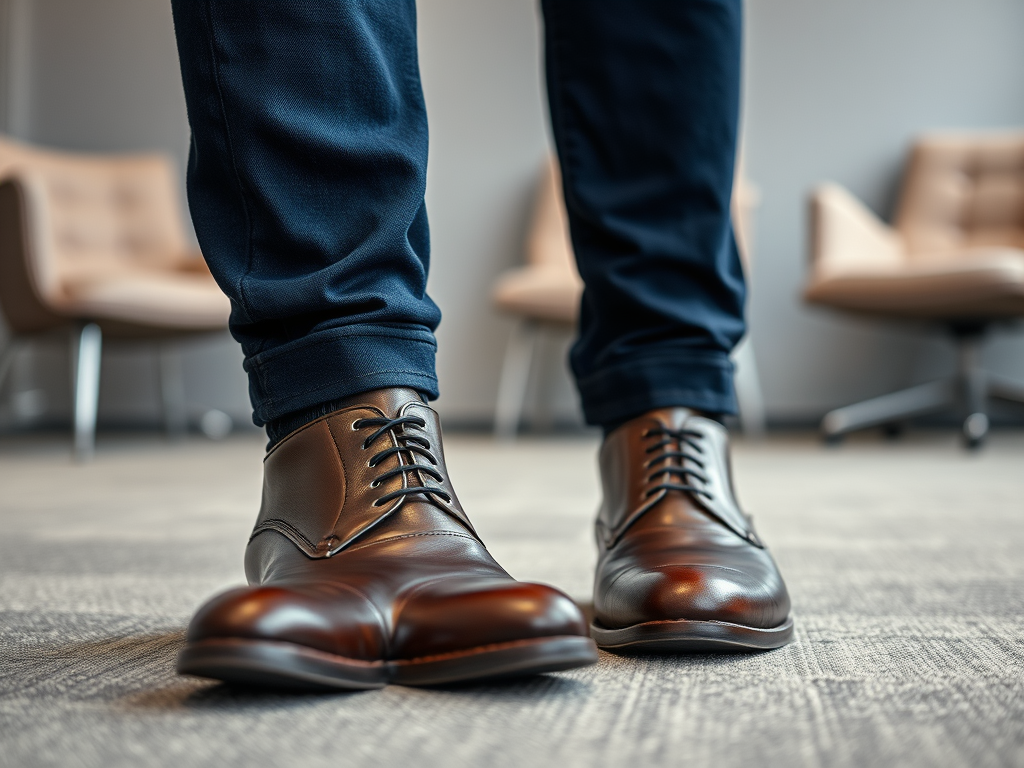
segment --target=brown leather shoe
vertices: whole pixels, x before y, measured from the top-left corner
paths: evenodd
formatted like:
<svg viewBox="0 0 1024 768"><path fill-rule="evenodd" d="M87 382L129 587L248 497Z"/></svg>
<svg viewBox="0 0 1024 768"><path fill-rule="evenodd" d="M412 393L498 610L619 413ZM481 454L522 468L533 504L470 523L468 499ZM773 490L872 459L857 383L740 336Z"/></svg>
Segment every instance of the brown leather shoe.
<svg viewBox="0 0 1024 768"><path fill-rule="evenodd" d="M599 554L595 585L595 618L590 631L601 648L664 652L774 649L792 640L793 626L787 589L773 560L735 500L730 475L727 432L720 424L683 408L664 408L630 421L608 435L599 453L604 495L596 526Z"/></svg>
<svg viewBox="0 0 1024 768"><path fill-rule="evenodd" d="M250 586L225 592L203 605L192 620L177 666L181 673L240 683L294 687L365 689L393 683L426 685L566 669L596 663L597 653L580 610L568 597L551 587L514 581L489 555L462 508L446 475L438 417L411 389L385 389L356 396L351 404L294 432L272 449L266 458L262 508L246 552L245 567Z"/></svg>

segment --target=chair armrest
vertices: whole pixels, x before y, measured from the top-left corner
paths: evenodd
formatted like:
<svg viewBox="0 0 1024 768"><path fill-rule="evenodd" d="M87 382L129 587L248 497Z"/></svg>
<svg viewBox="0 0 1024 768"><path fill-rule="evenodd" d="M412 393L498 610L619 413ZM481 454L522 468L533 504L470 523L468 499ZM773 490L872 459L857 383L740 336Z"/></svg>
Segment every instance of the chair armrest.
<svg viewBox="0 0 1024 768"><path fill-rule="evenodd" d="M876 216L865 206L842 187L827 182L815 189L810 202L812 269L812 282L841 275L854 275L873 274L898 270L905 262L905 249L900 235Z"/></svg>

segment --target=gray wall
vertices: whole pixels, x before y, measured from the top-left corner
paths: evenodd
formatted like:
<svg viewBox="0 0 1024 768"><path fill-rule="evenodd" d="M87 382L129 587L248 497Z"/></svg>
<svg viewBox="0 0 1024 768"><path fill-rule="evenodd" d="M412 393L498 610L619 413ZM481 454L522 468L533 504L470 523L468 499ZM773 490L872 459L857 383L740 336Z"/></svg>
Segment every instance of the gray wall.
<svg viewBox="0 0 1024 768"><path fill-rule="evenodd" d="M445 316L438 333L438 364L442 395L439 405L447 419L472 422L491 418L502 356L509 329L508 322L496 316L490 306L489 287L498 274L519 262L535 181L548 148L546 107L542 91L540 28L533 0L420 0L420 60L431 127L431 145L427 200L431 220L433 264L429 289ZM563 372L559 411L575 419L575 397ZM552 349L547 356L550 370L566 371L562 356Z"/></svg>
<svg viewBox="0 0 1024 768"><path fill-rule="evenodd" d="M799 293L806 269L804 204L807 191L823 178L843 183L879 214L889 216L895 200L903 158L913 136L924 129L1024 127L1024 3L1016 0L756 0L748 4L746 115L748 172L762 190L752 290L751 325L770 415L777 420L804 420L835 406L939 375L952 364L951 350L916 330L871 324L801 307ZM986 356L989 367L1024 380L1024 341L1018 333L991 345Z"/></svg>
<svg viewBox="0 0 1024 768"><path fill-rule="evenodd" d="M806 265L803 208L807 190L825 177L844 183L884 216L891 207L907 142L921 128L1024 126L1024 4L1016 0L760 0L748 4L746 135L748 173L761 189L751 310L754 336L770 417L786 422L814 419L826 408L925 378L948 364L948 350L919 332L855 322L801 307L798 296ZM481 422L490 416L508 324L490 311L487 293L495 274L518 261L534 176L548 145L540 69L539 25L533 0L420 0L421 62L433 132L428 197L434 243L431 291L445 314L440 336L441 407L450 422ZM23 34L2 36L4 122L12 131L34 141L81 149L165 149L184 161L187 131L167 0L0 0L0 23L8 24L10 6L30 9ZM247 404L239 354L224 338L192 351L187 360L189 390L196 407L219 407L244 420ZM106 363L101 416L108 422L156 418L153 360L132 350L113 350ZM64 351L54 349L19 371L15 388L43 387L52 418L67 414ZM547 350L558 416L575 419L575 399L564 371L564 338ZM988 350L991 367L1024 379L1024 343L1019 336L1000 341Z"/></svg>

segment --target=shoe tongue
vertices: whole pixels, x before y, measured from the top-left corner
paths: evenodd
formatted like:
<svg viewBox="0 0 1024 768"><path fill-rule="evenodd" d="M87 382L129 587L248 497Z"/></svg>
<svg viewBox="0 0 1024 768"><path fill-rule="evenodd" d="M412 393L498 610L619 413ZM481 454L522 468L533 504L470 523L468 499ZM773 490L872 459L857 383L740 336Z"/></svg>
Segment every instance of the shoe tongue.
<svg viewBox="0 0 1024 768"><path fill-rule="evenodd" d="M643 418L648 418L657 420L669 428L675 430L682 429L687 421L693 416L697 415L695 411L691 409L683 407L668 407L654 410L644 414Z"/></svg>
<svg viewBox="0 0 1024 768"><path fill-rule="evenodd" d="M395 418L402 407L411 402L423 403L423 399L415 389L403 387L390 387L377 389L351 396L340 402L340 408L358 405L364 406L366 405L378 408L389 418Z"/></svg>

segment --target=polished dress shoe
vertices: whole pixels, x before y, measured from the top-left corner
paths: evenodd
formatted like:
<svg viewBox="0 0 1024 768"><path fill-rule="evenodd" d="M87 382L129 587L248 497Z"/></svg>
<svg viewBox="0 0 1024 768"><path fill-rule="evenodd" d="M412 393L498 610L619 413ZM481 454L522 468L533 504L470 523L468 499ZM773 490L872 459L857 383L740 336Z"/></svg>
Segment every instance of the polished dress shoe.
<svg viewBox="0 0 1024 768"><path fill-rule="evenodd" d="M730 474L727 433L720 424L684 408L664 408L632 420L609 433L600 452L600 466L604 497L596 525L599 556L595 582L594 617L590 632L600 647L610 650L675 652L760 650L780 647L792 639L793 627L787 590L773 559L735 499Z"/></svg>
<svg viewBox="0 0 1024 768"><path fill-rule="evenodd" d="M394 388L364 393L337 411L296 430L274 447L266 456L262 507L246 551L245 565L249 586L224 592L201 607L190 624L178 672L237 683L302 688L368 689L388 684L430 685L568 669L597 662L597 652L579 608L564 594L550 587L514 581L490 556L462 508L446 473L437 414L412 390Z"/></svg>

